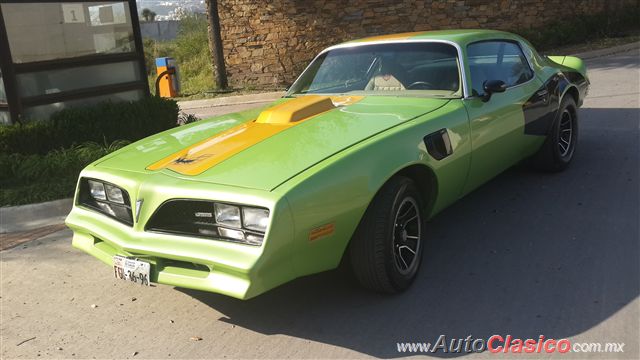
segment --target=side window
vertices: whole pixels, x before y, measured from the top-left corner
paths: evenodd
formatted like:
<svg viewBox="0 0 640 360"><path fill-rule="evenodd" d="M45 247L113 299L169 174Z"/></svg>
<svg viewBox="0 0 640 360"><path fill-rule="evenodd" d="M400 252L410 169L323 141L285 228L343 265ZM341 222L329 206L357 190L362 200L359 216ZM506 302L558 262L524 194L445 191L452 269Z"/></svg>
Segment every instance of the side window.
<svg viewBox="0 0 640 360"><path fill-rule="evenodd" d="M467 48L467 54L472 86L472 95L480 95L484 93L483 86L484 82L488 80L503 80L509 87L523 83L529 80L533 77L533 73L521 49L516 43L505 41L483 41L471 44Z"/></svg>

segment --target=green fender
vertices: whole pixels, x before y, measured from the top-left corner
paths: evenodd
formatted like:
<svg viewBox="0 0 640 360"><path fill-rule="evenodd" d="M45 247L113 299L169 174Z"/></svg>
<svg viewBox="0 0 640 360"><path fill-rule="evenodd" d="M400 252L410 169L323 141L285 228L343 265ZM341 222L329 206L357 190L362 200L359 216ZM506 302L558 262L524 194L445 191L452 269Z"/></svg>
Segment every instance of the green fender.
<svg viewBox="0 0 640 360"><path fill-rule="evenodd" d="M274 190L284 195L289 202L295 227L293 241L293 259L294 271L298 277L337 267L348 244L365 211L378 191L391 177L409 167L423 167L426 173L435 175L431 184L417 184L422 187L434 186L438 189L429 193L438 194L437 198L427 200L428 205L427 214L431 216L459 198L469 169L470 156L469 121L461 99L453 99L441 108L363 141L310 168ZM453 151L451 155L439 161L428 155L423 136L447 128ZM311 230L333 224L334 232L319 239L310 240ZM427 182L428 178L415 179Z"/></svg>
<svg viewBox="0 0 640 360"><path fill-rule="evenodd" d="M586 79L588 80L587 71L586 66L583 60L577 57L571 56L548 56L547 58L555 63L579 73Z"/></svg>

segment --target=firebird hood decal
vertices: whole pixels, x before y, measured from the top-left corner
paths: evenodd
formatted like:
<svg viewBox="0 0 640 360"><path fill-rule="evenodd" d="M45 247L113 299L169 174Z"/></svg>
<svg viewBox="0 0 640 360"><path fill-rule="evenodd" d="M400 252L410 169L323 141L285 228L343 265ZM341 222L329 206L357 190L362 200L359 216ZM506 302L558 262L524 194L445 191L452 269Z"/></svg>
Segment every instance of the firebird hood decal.
<svg viewBox="0 0 640 360"><path fill-rule="evenodd" d="M255 121L239 125L171 155L151 165L146 169L151 170L169 169L184 175L198 175L219 163L252 146L264 140L314 117L322 113L336 109L336 105L342 106L360 101L363 97L333 97L313 95L309 95L276 105L263 111Z"/></svg>

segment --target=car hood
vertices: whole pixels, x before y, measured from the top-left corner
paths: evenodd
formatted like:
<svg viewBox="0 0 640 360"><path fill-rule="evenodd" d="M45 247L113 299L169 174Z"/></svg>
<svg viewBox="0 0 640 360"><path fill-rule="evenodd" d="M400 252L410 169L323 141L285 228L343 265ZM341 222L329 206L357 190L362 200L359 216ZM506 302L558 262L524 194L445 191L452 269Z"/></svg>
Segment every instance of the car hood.
<svg viewBox="0 0 640 360"><path fill-rule="evenodd" d="M398 125L444 106L450 100L444 99L373 96L365 97L343 97L304 96L290 99L282 99L265 108L222 116L169 130L141 140L115 152L96 163L96 167L147 173L161 172L167 175L193 181L197 181L270 191L311 166L355 144Z"/></svg>

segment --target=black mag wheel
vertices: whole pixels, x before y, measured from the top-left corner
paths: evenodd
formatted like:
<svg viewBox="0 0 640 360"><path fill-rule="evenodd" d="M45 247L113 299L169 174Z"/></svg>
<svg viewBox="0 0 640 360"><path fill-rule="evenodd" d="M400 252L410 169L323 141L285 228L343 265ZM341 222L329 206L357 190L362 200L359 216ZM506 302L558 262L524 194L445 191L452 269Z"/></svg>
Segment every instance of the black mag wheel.
<svg viewBox="0 0 640 360"><path fill-rule="evenodd" d="M398 272L404 275L411 273L418 264L418 255L421 244L421 231L422 229L420 212L417 203L413 198L407 197L403 201L398 208L395 217L393 235L393 248L395 264Z"/></svg>
<svg viewBox="0 0 640 360"><path fill-rule="evenodd" d="M574 124L573 117L569 109L564 109L560 117L559 131L558 138L558 142L559 152L561 157L566 157L570 155L574 148L573 143L573 130Z"/></svg>
<svg viewBox="0 0 640 360"><path fill-rule="evenodd" d="M409 178L398 176L391 179L381 188L372 201L365 213L349 244L348 255L354 275L363 287L380 292L394 293L402 291L409 287L414 279L420 266L423 249L425 219L423 201L421 196L414 182Z"/></svg>
<svg viewBox="0 0 640 360"><path fill-rule="evenodd" d="M554 121L551 127L544 143L538 151L530 160L530 164L536 169L548 172L558 172L567 168L571 162L574 156L578 140L578 118L577 107L573 98L569 95L565 95L561 103Z"/></svg>

